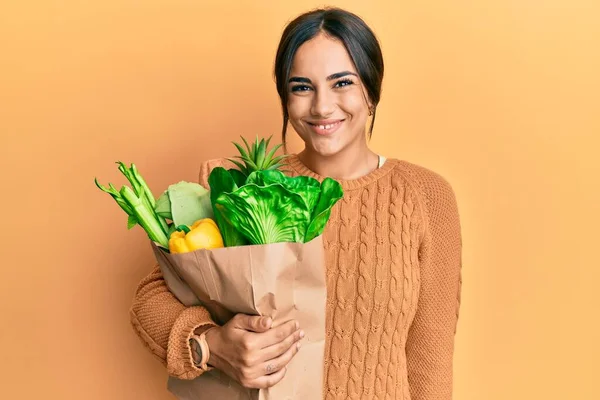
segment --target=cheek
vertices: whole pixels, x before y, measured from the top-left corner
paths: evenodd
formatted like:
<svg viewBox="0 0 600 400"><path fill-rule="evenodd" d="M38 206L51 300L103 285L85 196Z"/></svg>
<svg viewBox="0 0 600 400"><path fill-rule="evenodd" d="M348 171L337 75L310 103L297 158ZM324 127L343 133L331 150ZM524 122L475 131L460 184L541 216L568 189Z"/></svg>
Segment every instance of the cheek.
<svg viewBox="0 0 600 400"><path fill-rule="evenodd" d="M305 98L296 96L290 96L288 99L288 103L287 108L289 116L291 120L305 117L308 111L306 110L310 110L310 101Z"/></svg>
<svg viewBox="0 0 600 400"><path fill-rule="evenodd" d="M339 107L346 113L350 115L355 119L359 118L366 117L368 113L368 107L363 96L359 91L356 91L351 93L347 93L343 96L340 96Z"/></svg>
<svg viewBox="0 0 600 400"><path fill-rule="evenodd" d="M302 103L302 99L295 97L288 98L287 110L290 124L293 129L297 133L302 137L304 137L302 133L301 123L300 120L306 116L305 108Z"/></svg>

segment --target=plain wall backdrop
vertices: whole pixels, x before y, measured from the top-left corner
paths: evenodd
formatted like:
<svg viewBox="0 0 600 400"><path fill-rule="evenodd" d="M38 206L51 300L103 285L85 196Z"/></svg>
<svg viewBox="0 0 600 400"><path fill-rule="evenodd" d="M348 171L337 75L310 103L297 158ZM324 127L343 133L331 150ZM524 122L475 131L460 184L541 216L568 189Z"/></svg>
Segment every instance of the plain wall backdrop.
<svg viewBox="0 0 600 400"><path fill-rule="evenodd" d="M322 2L162 0L46 1L19 0L0 5L0 93L2 249L0 291L0 399L169 399L164 368L142 345L130 327L128 312L136 284L154 265L150 246L141 228L126 230L126 217L113 200L94 186L93 178L120 186L125 182L114 161L136 164L157 198L175 180L196 180L200 163L207 158L234 155L233 139L274 135L279 143L280 109L271 69L281 31L290 19ZM463 289L455 358L455 400L599 399L598 362L600 358L599 283L600 167L600 2L595 0L332 1L361 15L381 39L386 65L383 94L371 145L376 151L428 167L450 180L458 199L463 232ZM300 149L294 135L292 151Z"/></svg>

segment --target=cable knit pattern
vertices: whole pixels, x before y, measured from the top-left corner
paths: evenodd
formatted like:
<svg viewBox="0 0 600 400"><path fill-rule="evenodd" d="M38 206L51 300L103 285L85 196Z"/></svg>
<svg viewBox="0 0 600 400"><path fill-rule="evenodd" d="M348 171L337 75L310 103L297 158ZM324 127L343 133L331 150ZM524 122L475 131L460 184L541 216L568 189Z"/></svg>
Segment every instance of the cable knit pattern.
<svg viewBox="0 0 600 400"><path fill-rule="evenodd" d="M437 173L405 161L388 159L382 167L359 179L340 181L344 189L344 198L334 206L324 235L327 287L327 297L324 399L448 400L452 399L452 364L461 288L461 235L458 209L453 191L449 183ZM214 323L202 307L185 308L168 291L159 270L155 269L139 286L131 311L131 319L136 332L152 352L167 365L169 373L183 379L191 379L203 372L192 366L187 339L195 327ZM320 180L324 178L306 168L295 154L289 157L290 175L308 175ZM205 185L209 172L216 166L231 166L226 160L213 160L202 165L199 182Z"/></svg>

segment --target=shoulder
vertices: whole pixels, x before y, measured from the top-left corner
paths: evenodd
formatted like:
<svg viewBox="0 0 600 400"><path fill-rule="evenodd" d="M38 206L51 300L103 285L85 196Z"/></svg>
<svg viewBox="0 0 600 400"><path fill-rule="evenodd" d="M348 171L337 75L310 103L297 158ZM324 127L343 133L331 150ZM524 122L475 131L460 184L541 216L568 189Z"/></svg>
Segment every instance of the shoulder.
<svg viewBox="0 0 600 400"><path fill-rule="evenodd" d="M405 174L407 178L420 188L423 195L425 195L429 200L442 199L449 197L455 197L455 193L453 188L448 179L440 173L424 166L403 160L397 160L396 165L396 170L398 170Z"/></svg>
<svg viewBox="0 0 600 400"><path fill-rule="evenodd" d="M404 160L396 160L395 172L403 175L406 180L412 185L419 195L424 212L428 220L452 217L458 215L458 211L456 195L453 187L447 178L440 173L424 166Z"/></svg>

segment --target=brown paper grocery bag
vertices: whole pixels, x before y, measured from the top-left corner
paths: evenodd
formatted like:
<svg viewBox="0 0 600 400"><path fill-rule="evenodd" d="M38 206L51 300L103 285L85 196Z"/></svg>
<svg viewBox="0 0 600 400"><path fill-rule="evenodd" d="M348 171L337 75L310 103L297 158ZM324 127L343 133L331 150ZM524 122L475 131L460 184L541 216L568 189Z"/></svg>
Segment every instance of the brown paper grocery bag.
<svg viewBox="0 0 600 400"><path fill-rule="evenodd" d="M274 327L292 319L298 320L306 335L300 350L290 363L285 377L275 386L266 390L256 390L246 389L220 371L212 370L193 380L182 380L169 377L168 389L181 400L247 400L315 400L322 399L325 328L326 288L322 235L307 243L280 243L231 247L178 254L169 254L152 242L152 247L168 287L183 304L190 306L201 304L209 310L216 322L222 325L237 313L268 316L273 317Z"/></svg>

